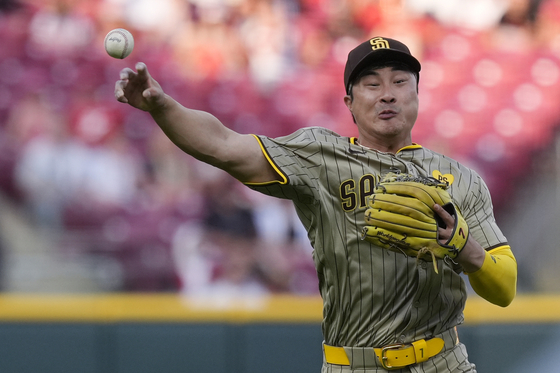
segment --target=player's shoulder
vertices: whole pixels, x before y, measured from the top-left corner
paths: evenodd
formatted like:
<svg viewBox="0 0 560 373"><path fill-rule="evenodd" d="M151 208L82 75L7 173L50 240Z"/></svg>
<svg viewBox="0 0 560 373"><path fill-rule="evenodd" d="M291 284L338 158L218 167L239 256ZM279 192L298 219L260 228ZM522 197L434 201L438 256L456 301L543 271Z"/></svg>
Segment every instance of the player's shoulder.
<svg viewBox="0 0 560 373"><path fill-rule="evenodd" d="M327 128L316 126L312 127L303 127L288 135L272 139L276 142L281 143L299 143L301 144L318 143L349 144L349 138L341 135Z"/></svg>
<svg viewBox="0 0 560 373"><path fill-rule="evenodd" d="M468 160L462 160L442 153L423 146L416 147L417 153L416 151L415 157L419 157L423 158L425 162L436 163L443 165L448 165L454 167L460 168L466 171L473 171L473 165L469 165Z"/></svg>
<svg viewBox="0 0 560 373"><path fill-rule="evenodd" d="M480 175L475 169L475 165L470 164L468 160L461 160L434 150L420 146L419 146L414 149L414 153L413 157L418 161L419 159L423 165L429 165L434 171L443 173L450 173L467 178L473 181L482 179Z"/></svg>

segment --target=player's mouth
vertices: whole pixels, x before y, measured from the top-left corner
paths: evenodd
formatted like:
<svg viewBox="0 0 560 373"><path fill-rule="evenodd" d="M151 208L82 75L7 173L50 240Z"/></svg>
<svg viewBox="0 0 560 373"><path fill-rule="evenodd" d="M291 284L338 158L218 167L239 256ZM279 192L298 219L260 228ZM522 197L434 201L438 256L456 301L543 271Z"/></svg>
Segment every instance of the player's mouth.
<svg viewBox="0 0 560 373"><path fill-rule="evenodd" d="M397 112L393 110L382 110L378 115L380 119L384 119L384 120L393 118L394 117L397 115Z"/></svg>

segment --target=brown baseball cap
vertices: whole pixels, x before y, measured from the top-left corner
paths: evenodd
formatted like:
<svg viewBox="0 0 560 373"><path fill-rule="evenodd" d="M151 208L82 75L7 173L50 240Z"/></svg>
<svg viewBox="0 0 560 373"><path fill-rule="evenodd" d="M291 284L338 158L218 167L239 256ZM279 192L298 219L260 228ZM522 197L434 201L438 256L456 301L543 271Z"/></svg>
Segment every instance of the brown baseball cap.
<svg viewBox="0 0 560 373"><path fill-rule="evenodd" d="M418 74L421 69L420 63L416 58L412 56L409 49L405 44L393 39L381 37L374 37L362 43L349 52L344 73L344 81L346 93L349 94L350 84L361 71L368 66L382 64L386 62L400 62L405 64L410 67L411 71Z"/></svg>

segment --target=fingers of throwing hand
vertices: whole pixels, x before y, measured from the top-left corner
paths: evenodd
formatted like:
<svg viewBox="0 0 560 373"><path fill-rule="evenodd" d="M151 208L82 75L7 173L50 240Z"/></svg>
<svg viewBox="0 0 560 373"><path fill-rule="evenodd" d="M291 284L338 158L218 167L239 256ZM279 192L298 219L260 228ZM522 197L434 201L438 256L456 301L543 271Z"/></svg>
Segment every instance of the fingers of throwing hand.
<svg viewBox="0 0 560 373"><path fill-rule="evenodd" d="M136 63L135 67L139 76L140 76L143 78L147 78L149 75L146 64L142 62L137 62L139 63Z"/></svg>
<svg viewBox="0 0 560 373"><path fill-rule="evenodd" d="M122 69L119 74L120 79L123 80L128 80L134 77L137 74L132 69L127 67L127 68Z"/></svg>
<svg viewBox="0 0 560 373"><path fill-rule="evenodd" d="M115 92L114 90L115 98L120 102L127 103L128 101L124 93L124 89L126 88L127 82L126 80L118 80L115 84Z"/></svg>
<svg viewBox="0 0 560 373"><path fill-rule="evenodd" d="M117 100L124 103L129 102L125 95L125 90L130 80L135 78L138 74L130 68L127 67L121 70L119 74L119 79L115 84L115 96Z"/></svg>

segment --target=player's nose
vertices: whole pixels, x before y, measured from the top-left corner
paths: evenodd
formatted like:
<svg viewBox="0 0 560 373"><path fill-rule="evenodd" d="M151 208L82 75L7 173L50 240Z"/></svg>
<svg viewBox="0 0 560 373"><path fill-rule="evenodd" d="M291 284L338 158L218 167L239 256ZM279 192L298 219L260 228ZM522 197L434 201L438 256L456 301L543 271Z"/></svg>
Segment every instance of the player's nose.
<svg viewBox="0 0 560 373"><path fill-rule="evenodd" d="M396 97L393 93L389 88L387 88L382 91L382 92L379 99L380 99L381 102L386 103L392 103L396 102Z"/></svg>

